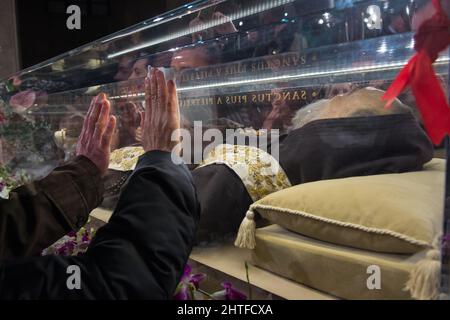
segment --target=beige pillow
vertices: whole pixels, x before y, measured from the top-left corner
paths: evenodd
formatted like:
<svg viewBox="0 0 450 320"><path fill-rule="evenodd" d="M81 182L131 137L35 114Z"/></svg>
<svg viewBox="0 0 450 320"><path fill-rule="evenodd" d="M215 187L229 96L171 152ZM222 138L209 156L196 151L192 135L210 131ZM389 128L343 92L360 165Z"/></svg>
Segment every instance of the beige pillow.
<svg viewBox="0 0 450 320"><path fill-rule="evenodd" d="M399 174L391 174L322 181L300 185L272 194L255 203L252 208L268 220L287 229L309 237L337 244L379 252L408 254L415 253L432 245L434 238L441 232L444 200L445 161L436 159L426 165L423 171Z"/></svg>

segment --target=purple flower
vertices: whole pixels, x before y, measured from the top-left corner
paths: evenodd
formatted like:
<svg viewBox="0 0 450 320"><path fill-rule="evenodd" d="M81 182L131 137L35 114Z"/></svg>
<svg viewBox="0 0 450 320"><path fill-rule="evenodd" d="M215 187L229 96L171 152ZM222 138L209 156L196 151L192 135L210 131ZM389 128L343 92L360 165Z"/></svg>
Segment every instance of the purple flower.
<svg viewBox="0 0 450 320"><path fill-rule="evenodd" d="M85 242L90 242L90 236L88 231L86 231L82 236L82 241Z"/></svg>
<svg viewBox="0 0 450 320"><path fill-rule="evenodd" d="M234 288L231 283L227 282L224 282L221 284L224 289L224 290L217 292L212 295L213 298L217 300L247 300L247 296L243 293Z"/></svg>
<svg viewBox="0 0 450 320"><path fill-rule="evenodd" d="M76 246L76 243L73 241L66 241L62 246L57 249L57 254L61 256L66 256L71 255L71 254Z"/></svg>
<svg viewBox="0 0 450 320"><path fill-rule="evenodd" d="M450 234L447 234L443 236L442 241L442 246L445 250L446 249L450 248Z"/></svg>
<svg viewBox="0 0 450 320"><path fill-rule="evenodd" d="M450 234L446 234L445 236L444 234L443 241L446 242L450 242Z"/></svg>
<svg viewBox="0 0 450 320"><path fill-rule="evenodd" d="M77 233L75 231L71 231L66 235L73 238L76 237Z"/></svg>
<svg viewBox="0 0 450 320"><path fill-rule="evenodd" d="M191 266L187 264L186 264L182 278L181 282L186 282L191 284L197 289L199 288L199 284L205 279L206 275L204 274L191 274L192 270Z"/></svg>
<svg viewBox="0 0 450 320"><path fill-rule="evenodd" d="M173 297L173 300L182 301L193 300L192 294L191 294L190 290L189 285L184 284L180 284L177 289Z"/></svg>
<svg viewBox="0 0 450 320"><path fill-rule="evenodd" d="M206 275L204 274L191 274L192 270L190 265L186 264L181 280L173 297L174 300L194 300L194 291L199 289L200 283L205 279Z"/></svg>

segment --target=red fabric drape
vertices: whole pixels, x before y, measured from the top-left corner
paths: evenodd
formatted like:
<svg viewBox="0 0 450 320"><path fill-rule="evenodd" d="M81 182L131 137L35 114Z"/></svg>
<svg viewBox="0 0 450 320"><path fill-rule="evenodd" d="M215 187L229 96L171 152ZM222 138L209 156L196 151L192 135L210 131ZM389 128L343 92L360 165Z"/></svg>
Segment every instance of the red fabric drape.
<svg viewBox="0 0 450 320"><path fill-rule="evenodd" d="M439 145L447 134L450 134L450 108L445 94L439 80L434 71L432 64L437 60L439 53L446 49L450 44L450 20L444 11L439 0L432 0L437 12L433 17L422 24L415 36L415 48L417 52L402 70L382 98L387 101L387 107L390 107L395 99L410 85L423 119L425 128L434 144Z"/></svg>

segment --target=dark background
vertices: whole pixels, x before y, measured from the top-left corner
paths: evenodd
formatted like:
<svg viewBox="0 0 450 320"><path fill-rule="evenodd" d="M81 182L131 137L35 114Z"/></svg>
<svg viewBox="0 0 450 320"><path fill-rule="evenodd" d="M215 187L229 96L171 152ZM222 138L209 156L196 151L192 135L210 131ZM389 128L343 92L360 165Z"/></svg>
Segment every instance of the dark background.
<svg viewBox="0 0 450 320"><path fill-rule="evenodd" d="M95 40L145 20L189 2L188 0L81 0L16 0L19 49L21 68L25 68L41 62ZM81 30L67 30L66 21L69 16L66 12L67 7L72 4L79 5L82 11Z"/></svg>

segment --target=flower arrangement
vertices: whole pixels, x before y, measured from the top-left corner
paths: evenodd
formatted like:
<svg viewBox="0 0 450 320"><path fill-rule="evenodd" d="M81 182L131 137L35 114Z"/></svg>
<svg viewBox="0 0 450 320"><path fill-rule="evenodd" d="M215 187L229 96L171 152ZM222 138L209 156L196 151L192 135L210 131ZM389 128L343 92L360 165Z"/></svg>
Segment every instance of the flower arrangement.
<svg viewBox="0 0 450 320"><path fill-rule="evenodd" d="M46 255L71 256L77 256L86 252L88 248L90 243L94 236L96 232L94 228L83 227L77 232L71 232L59 240L48 248L42 251L41 255L45 256ZM90 222L89 220L87 226Z"/></svg>
<svg viewBox="0 0 450 320"><path fill-rule="evenodd" d="M248 297L246 295L235 288L233 286L230 282L222 282L221 285L223 289L214 293L210 294L202 290L200 287L201 282L206 279L206 275L202 273L196 274L192 274L192 268L188 263L185 267L183 275L179 285L178 286L173 297L174 300L204 300L204 298L212 300L247 300ZM248 280L248 267L246 263L247 278Z"/></svg>
<svg viewBox="0 0 450 320"><path fill-rule="evenodd" d="M0 165L0 198L8 199L10 191L25 184L30 181L30 177L23 171L21 171L13 175L8 169L9 168Z"/></svg>

